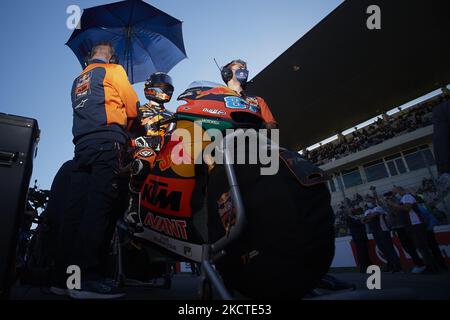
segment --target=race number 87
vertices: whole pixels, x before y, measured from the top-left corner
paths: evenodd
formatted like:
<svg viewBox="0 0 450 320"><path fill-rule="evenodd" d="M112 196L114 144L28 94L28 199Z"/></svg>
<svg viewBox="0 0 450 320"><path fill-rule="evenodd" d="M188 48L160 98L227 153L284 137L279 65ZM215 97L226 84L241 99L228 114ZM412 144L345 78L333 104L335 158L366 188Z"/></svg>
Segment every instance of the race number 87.
<svg viewBox="0 0 450 320"><path fill-rule="evenodd" d="M246 109L247 107L247 106L243 99L239 97L233 96L229 96L224 98L225 104L227 108L234 109Z"/></svg>

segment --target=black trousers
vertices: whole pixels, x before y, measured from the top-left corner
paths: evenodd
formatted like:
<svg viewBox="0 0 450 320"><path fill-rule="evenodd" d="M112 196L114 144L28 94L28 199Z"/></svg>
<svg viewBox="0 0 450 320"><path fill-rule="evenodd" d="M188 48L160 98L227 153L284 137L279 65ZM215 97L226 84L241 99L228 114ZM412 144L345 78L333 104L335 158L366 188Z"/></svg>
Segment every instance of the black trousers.
<svg viewBox="0 0 450 320"><path fill-rule="evenodd" d="M437 261L434 256L429 245L426 225L423 223L419 223L421 224L411 225L405 228L408 235L412 240L416 249L419 251L426 266L430 271L438 271L439 269Z"/></svg>
<svg viewBox="0 0 450 320"><path fill-rule="evenodd" d="M367 268L371 265L373 265L369 255L368 244L368 240L362 239L353 239L356 249L358 261L358 266L360 270L361 273L366 273Z"/></svg>
<svg viewBox="0 0 450 320"><path fill-rule="evenodd" d="M63 164L55 176L51 187L49 200L46 209L49 238L49 242L47 248L46 248L49 259L53 265L56 258L56 254L58 249L58 245L61 234L65 210L68 203L70 194L69 190L71 179L71 175L74 163L72 159Z"/></svg>
<svg viewBox="0 0 450 320"><path fill-rule="evenodd" d="M401 270L401 266L399 257L396 252L391 238L390 231L385 231L379 230L372 233L377 246L382 252L385 257L387 261L387 266L389 270L397 270L397 271Z"/></svg>
<svg viewBox="0 0 450 320"><path fill-rule="evenodd" d="M450 173L450 99L433 108L432 118L433 128L433 141L434 153L437 167L439 174L446 173Z"/></svg>
<svg viewBox="0 0 450 320"><path fill-rule="evenodd" d="M406 252L410 255L413 261L415 266L419 266L420 267L424 266L424 264L421 258L420 258L412 241L407 233L405 228L395 228L394 230L396 233L402 246Z"/></svg>
<svg viewBox="0 0 450 320"><path fill-rule="evenodd" d="M82 280L94 280L101 277L101 266L105 253L105 248L111 239L119 214L119 208L123 207L124 201L123 197L126 184L120 177L121 162L124 155L124 148L120 143L104 141L97 142L76 150L71 178L68 206L64 215L59 248L56 263L57 270L56 275L56 281L64 283L67 276L65 272L69 265L76 265L80 267Z"/></svg>
<svg viewBox="0 0 450 320"><path fill-rule="evenodd" d="M447 264L445 260L439 247L439 245L435 237L435 234L433 230L429 230L428 229L427 234L428 245L438 265L442 270L446 270L448 269Z"/></svg>

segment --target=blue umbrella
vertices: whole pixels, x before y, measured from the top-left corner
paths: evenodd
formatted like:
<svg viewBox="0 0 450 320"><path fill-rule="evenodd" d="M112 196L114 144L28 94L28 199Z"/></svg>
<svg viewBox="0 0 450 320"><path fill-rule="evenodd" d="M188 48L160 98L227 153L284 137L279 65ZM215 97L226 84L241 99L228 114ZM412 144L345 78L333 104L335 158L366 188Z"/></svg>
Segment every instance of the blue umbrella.
<svg viewBox="0 0 450 320"><path fill-rule="evenodd" d="M157 71L168 72L179 62L186 57L182 33L182 22L154 7L140 0L127 0L110 4L85 9L80 20L81 29L75 29L66 45L70 47L84 68L86 58L94 44L101 41L109 41L113 44L120 62L127 72L130 82L135 83L144 81L153 73Z"/></svg>

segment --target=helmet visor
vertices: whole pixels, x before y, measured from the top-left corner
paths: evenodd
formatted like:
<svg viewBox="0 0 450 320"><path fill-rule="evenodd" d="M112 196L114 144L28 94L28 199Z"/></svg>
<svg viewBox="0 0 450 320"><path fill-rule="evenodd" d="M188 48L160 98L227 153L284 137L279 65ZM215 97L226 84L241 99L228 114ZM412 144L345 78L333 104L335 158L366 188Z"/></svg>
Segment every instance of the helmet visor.
<svg viewBox="0 0 450 320"><path fill-rule="evenodd" d="M152 74L150 78L148 80L151 86L155 86L159 84L161 85L165 85L173 87L173 85L172 80L170 76L164 73L154 73L156 74Z"/></svg>

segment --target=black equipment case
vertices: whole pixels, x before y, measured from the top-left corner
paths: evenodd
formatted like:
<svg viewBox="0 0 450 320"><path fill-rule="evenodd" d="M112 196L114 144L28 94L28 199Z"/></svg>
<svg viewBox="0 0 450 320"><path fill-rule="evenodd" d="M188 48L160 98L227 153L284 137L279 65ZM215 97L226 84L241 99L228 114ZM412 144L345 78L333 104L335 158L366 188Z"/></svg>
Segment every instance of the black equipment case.
<svg viewBox="0 0 450 320"><path fill-rule="evenodd" d="M33 161L37 151L37 145L40 133L37 121L34 119L0 113L0 297L5 298L9 296L10 287L15 278L14 274L16 250L17 243L20 226L24 215L27 193L32 173Z"/></svg>

